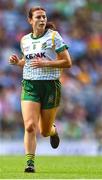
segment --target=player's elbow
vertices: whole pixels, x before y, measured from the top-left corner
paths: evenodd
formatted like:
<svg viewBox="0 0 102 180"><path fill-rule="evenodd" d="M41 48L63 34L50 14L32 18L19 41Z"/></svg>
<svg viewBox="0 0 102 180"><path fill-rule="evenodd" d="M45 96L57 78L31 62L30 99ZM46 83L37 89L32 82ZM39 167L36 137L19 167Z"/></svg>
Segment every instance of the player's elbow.
<svg viewBox="0 0 102 180"><path fill-rule="evenodd" d="M68 59L67 61L66 59L66 63L64 64L66 64L66 68L71 68L72 66L72 61Z"/></svg>

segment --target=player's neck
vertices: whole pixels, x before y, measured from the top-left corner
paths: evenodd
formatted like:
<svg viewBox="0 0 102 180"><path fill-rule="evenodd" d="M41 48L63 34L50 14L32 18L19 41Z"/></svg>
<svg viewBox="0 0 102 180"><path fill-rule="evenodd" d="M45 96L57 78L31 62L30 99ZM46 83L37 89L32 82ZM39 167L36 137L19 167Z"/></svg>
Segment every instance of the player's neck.
<svg viewBox="0 0 102 180"><path fill-rule="evenodd" d="M40 37L41 36L45 33L45 29L41 30L37 31L39 30L35 31L37 30L33 30L33 34L32 32L34 38Z"/></svg>

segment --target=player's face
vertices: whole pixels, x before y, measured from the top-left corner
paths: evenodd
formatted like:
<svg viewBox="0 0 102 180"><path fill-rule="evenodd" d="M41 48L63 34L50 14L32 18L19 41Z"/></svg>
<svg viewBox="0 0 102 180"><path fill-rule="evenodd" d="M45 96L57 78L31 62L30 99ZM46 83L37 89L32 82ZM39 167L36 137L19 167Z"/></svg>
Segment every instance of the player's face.
<svg viewBox="0 0 102 180"><path fill-rule="evenodd" d="M32 19L29 20L31 21L29 21L33 28L35 28L39 30L40 29L45 29L47 21L46 12L42 10L38 10L34 12L33 13Z"/></svg>

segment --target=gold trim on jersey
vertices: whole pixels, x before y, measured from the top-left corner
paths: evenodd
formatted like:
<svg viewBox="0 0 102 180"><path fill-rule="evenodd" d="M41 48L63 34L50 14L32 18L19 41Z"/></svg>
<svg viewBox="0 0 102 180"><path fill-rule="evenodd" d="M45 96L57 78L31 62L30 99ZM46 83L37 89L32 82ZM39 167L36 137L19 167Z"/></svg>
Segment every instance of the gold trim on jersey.
<svg viewBox="0 0 102 180"><path fill-rule="evenodd" d="M52 42L54 48L55 46L55 39L56 31L53 31L52 36Z"/></svg>

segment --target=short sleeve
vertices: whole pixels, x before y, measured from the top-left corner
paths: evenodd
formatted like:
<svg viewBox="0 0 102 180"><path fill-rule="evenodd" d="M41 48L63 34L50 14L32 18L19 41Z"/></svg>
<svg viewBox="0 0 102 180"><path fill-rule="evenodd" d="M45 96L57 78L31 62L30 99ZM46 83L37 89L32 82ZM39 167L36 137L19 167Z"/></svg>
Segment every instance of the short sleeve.
<svg viewBox="0 0 102 180"><path fill-rule="evenodd" d="M55 51L58 53L64 50L64 49L68 49L68 47L65 43L63 39L57 31L55 37L54 41L55 47Z"/></svg>
<svg viewBox="0 0 102 180"><path fill-rule="evenodd" d="M21 38L20 44L21 54L24 55L22 45L22 40Z"/></svg>

